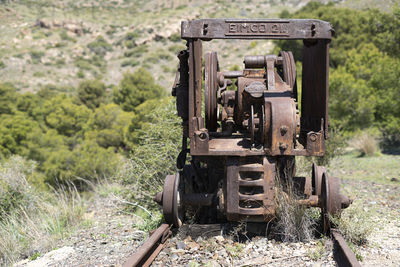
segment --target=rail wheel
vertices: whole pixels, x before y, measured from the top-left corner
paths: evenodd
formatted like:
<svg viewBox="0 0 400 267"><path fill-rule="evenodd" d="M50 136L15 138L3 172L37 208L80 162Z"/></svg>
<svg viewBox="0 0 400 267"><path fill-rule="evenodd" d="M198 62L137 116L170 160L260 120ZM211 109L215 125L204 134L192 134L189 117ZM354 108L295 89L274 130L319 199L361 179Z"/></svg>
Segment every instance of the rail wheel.
<svg viewBox="0 0 400 267"><path fill-rule="evenodd" d="M331 224L330 217L340 215L342 205L341 201L342 197L340 193L340 180L336 177L329 177L325 171L322 175L321 192L322 204L321 209L322 207L322 219L323 233L327 234L330 232Z"/></svg>
<svg viewBox="0 0 400 267"><path fill-rule="evenodd" d="M183 204L182 199L182 194L183 190L182 185L180 182L180 174L179 172L175 175L167 175L164 184L164 188L162 200L163 211L164 217L167 223L172 224L178 228L183 224L184 212Z"/></svg>

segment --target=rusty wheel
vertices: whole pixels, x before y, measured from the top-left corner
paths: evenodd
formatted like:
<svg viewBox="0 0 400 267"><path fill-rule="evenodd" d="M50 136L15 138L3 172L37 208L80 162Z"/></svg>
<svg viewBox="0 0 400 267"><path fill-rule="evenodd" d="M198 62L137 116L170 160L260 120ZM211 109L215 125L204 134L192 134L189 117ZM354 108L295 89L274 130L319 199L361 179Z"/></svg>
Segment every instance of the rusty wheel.
<svg viewBox="0 0 400 267"><path fill-rule="evenodd" d="M250 123L249 123L251 138L251 144L254 144L255 140L255 130L254 113L254 109L252 104L251 106Z"/></svg>
<svg viewBox="0 0 400 267"><path fill-rule="evenodd" d="M165 220L168 224L173 224L174 226L179 228L182 225L184 212L183 207L181 200L182 199L181 194L182 190L182 186L180 186L180 174L178 173L175 175L167 175L164 184L164 188L162 200L163 200L163 212Z"/></svg>
<svg viewBox="0 0 400 267"><path fill-rule="evenodd" d="M296 75L296 68L295 61L293 55L291 51L282 51L281 50L280 55L282 58L283 62L282 66L283 78L286 83L287 83L294 94L297 95Z"/></svg>
<svg viewBox="0 0 400 267"><path fill-rule="evenodd" d="M323 175L326 171L325 167L316 165L314 162L312 165L312 194L315 195L321 195L321 191L322 177Z"/></svg>
<svg viewBox="0 0 400 267"><path fill-rule="evenodd" d="M330 217L340 215L341 211L341 200L342 198L340 192L340 180L336 177L328 177L325 171L322 176L321 192L322 204L322 219L323 233L327 234L330 231L331 225Z"/></svg>
<svg viewBox="0 0 400 267"><path fill-rule="evenodd" d="M205 67L204 71L205 85L205 108L206 128L210 131L217 131L217 100L218 82L217 73L219 68L218 65L217 52L212 52L205 55Z"/></svg>

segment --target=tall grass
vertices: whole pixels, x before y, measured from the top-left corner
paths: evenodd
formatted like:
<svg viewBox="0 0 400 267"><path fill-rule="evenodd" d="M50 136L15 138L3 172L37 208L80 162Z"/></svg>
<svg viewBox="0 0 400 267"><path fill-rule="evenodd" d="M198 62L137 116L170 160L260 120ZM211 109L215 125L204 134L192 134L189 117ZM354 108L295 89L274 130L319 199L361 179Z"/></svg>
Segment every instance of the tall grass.
<svg viewBox="0 0 400 267"><path fill-rule="evenodd" d="M377 139L371 134L367 132L361 132L363 133L357 135L354 137L349 141L349 145L351 146L361 153L361 156L373 156L378 154L379 152L379 147Z"/></svg>
<svg viewBox="0 0 400 267"><path fill-rule="evenodd" d="M32 255L40 253L52 247L58 238L65 237L68 233L72 226L78 222L84 211L83 203L75 187L65 187L59 190L45 191L40 190L31 185L28 181L28 176L33 174L35 170L35 163L24 159L18 156L14 156L0 164L0 265L9 265L24 257L28 257Z"/></svg>

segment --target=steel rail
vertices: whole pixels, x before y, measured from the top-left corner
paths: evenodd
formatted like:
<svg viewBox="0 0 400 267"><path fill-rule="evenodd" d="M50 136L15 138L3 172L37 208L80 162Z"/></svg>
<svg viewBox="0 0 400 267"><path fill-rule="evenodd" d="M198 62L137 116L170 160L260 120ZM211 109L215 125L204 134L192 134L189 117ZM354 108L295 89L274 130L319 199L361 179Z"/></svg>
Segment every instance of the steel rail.
<svg viewBox="0 0 400 267"><path fill-rule="evenodd" d="M129 257L123 265L123 267L146 267L150 266L153 261L163 248L167 239L170 237L171 233L170 229L171 225L166 224L162 224L159 228L153 231L147 241L133 254ZM331 229L331 237L334 243L333 252L334 259L339 267L361 267L360 263L357 260L355 255L348 245L343 237L339 231L335 229Z"/></svg>
<svg viewBox="0 0 400 267"><path fill-rule="evenodd" d="M345 240L339 231L335 229L331 229L331 236L334 243L333 252L334 259L339 267L361 267L361 265L357 260L355 255L348 245L347 244Z"/></svg>
<svg viewBox="0 0 400 267"><path fill-rule="evenodd" d="M171 234L170 228L171 226L167 224L163 224L158 228L152 232L146 242L133 254L129 257L123 265L123 267L142 267L140 266L146 267L150 266L153 261L163 248L167 239L168 239Z"/></svg>

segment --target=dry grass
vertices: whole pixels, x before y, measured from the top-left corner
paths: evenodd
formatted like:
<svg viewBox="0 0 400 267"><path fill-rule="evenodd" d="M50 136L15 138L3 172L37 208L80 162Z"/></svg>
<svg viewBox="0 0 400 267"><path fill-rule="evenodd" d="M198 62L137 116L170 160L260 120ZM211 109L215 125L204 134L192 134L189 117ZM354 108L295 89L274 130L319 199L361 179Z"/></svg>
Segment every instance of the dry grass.
<svg viewBox="0 0 400 267"><path fill-rule="evenodd" d="M316 226L317 217L314 209L310 209L300 205L296 201L301 198L295 193L291 180L280 177L276 177L276 215L277 219L273 231L274 232L281 236L282 240L286 242L307 241L313 239ZM289 181L283 184L282 180L287 180ZM289 171L284 173L290 173Z"/></svg>
<svg viewBox="0 0 400 267"><path fill-rule="evenodd" d="M72 226L76 224L83 214L84 210L83 203L78 193L74 187L66 188L52 192L39 191L27 182L27 174L34 172L34 163L25 161L22 157L15 156L0 165L0 211L2 216L0 219L0 265L9 265L24 257L28 257L32 255L37 255L46 250L54 246L56 240L67 235Z"/></svg>
<svg viewBox="0 0 400 267"><path fill-rule="evenodd" d="M378 154L379 152L379 147L377 139L372 135L367 132L364 132L356 136L349 141L349 145L361 153L361 156L373 156Z"/></svg>

